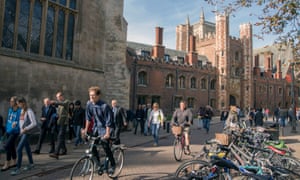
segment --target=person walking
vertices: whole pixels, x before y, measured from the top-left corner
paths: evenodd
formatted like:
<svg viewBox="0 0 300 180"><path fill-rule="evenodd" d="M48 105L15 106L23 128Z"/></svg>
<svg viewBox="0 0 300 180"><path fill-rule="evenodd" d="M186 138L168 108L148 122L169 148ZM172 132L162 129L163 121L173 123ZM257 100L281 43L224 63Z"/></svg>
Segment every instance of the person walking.
<svg viewBox="0 0 300 180"><path fill-rule="evenodd" d="M210 122L213 115L212 109L208 104L205 108L205 111L203 119L203 128L206 129L206 133L209 133L210 127Z"/></svg>
<svg viewBox="0 0 300 180"><path fill-rule="evenodd" d="M264 115L262 111L262 108L258 108L257 112L255 114L254 119L255 127L260 126L258 127L262 127L264 122Z"/></svg>
<svg viewBox="0 0 300 180"><path fill-rule="evenodd" d="M151 133L149 133L151 128L148 126L149 122L149 117L152 110L151 108L151 104L149 103L148 102L144 109L144 117L145 121L144 126L144 136L149 136L147 135Z"/></svg>
<svg viewBox="0 0 300 180"><path fill-rule="evenodd" d="M171 122L171 125L178 125L183 127L183 131L185 138L186 150L186 154L191 154L190 147L190 134L191 132L190 127L192 123L192 121L193 115L191 110L187 108L186 107L186 102L182 100L179 105L179 109L176 109L173 114Z"/></svg>
<svg viewBox="0 0 300 180"><path fill-rule="evenodd" d="M112 109L113 113L113 119L115 127L114 132L114 137L115 139L114 144L119 144L121 143L120 139L120 135L122 127L128 126L127 125L126 116L124 108L118 106L118 104L117 100L113 99L111 102Z"/></svg>
<svg viewBox="0 0 300 180"><path fill-rule="evenodd" d="M74 104L75 104L75 106L73 114L73 120L75 133L76 137L75 142L75 147L79 146L77 145L83 143L83 141L81 137L81 130L84 126L85 120L85 111L81 106L81 102L80 100L76 100Z"/></svg>
<svg viewBox="0 0 300 180"><path fill-rule="evenodd" d="M251 108L250 112L248 114L248 120L250 124L250 127L253 127L254 122L253 124L255 117L255 109L253 108Z"/></svg>
<svg viewBox="0 0 300 180"><path fill-rule="evenodd" d="M68 139L67 143L72 143L73 136L74 137L76 137L76 134L75 133L73 120L74 110L75 106L73 102L71 102L69 103L68 118L68 127L67 125L68 129L67 127L68 131Z"/></svg>
<svg viewBox="0 0 300 180"><path fill-rule="evenodd" d="M19 135L20 131L19 124L19 120L21 112L21 108L18 107L17 102L17 97L13 95L10 99L9 104L10 102L10 109L9 107L8 112L5 129L7 138L6 144L5 144L4 148L6 152L6 160L3 167L2 166L1 171L5 171L13 167L16 167L16 161L17 157L16 150L16 141Z"/></svg>
<svg viewBox="0 0 300 180"><path fill-rule="evenodd" d="M114 126L113 121L113 115L112 110L109 105L100 99L101 93L101 89L97 86L93 86L89 88L89 95L90 99L87 103L86 110L86 123L85 128L83 132L83 137L85 137L87 133L90 126L91 121L94 119L95 123L93 123L92 131L92 135L95 136L100 136L101 138L101 144L104 151L109 160L111 167L108 171L109 174L113 174L115 170L115 166L116 164L109 144L109 140L111 136L112 130ZM92 151L97 158L98 162L100 162L99 155L98 151L97 153L97 148L95 147ZM107 170L107 167L102 167L105 168L101 170Z"/></svg>
<svg viewBox="0 0 300 180"><path fill-rule="evenodd" d="M140 130L142 135L143 134L144 128L144 112L141 104L139 104L135 114L136 121L135 126L134 134L136 134L137 133L138 125L140 125Z"/></svg>
<svg viewBox="0 0 300 180"><path fill-rule="evenodd" d="M40 152L42 145L47 134L47 133L50 134L50 130L49 125L51 121L52 116L56 113L56 109L55 107L51 105L50 100L47 96L43 101L44 105L42 107L42 112L40 120L41 122L41 126L38 143L37 144L35 150L32 152L35 154L40 154Z"/></svg>
<svg viewBox="0 0 300 180"><path fill-rule="evenodd" d="M12 176L20 174L21 172L20 167L21 169L22 162L23 148L25 147L26 152L28 157L29 165L28 165L23 169L25 170L29 170L33 168L34 166L31 150L28 140L28 136L33 133L33 129L37 126L37 122L35 116L35 115L31 108L29 108L25 99L26 98L21 97L21 98L17 100L18 107L22 109L21 111L20 118L19 129L20 127L20 140L17 147L17 165L15 169L10 173Z"/></svg>
<svg viewBox="0 0 300 180"><path fill-rule="evenodd" d="M152 134L152 135L154 139L154 146L158 146L159 134L160 127L162 127L164 120L164 115L162 109L159 108L159 104L157 103L153 103L153 108L149 116L148 128L149 127L151 126Z"/></svg>
<svg viewBox="0 0 300 180"><path fill-rule="evenodd" d="M224 130L227 131L236 130L234 129L238 128L238 116L237 107L235 105L231 105L230 108L230 110L227 118L225 124Z"/></svg>
<svg viewBox="0 0 300 180"><path fill-rule="evenodd" d="M67 154L67 150L65 142L66 127L68 124L68 115L69 105L70 101L64 98L63 93L60 91L56 93L56 95L57 101L52 101L52 104L58 106L57 113L58 136L58 143L57 148L54 153L52 153L49 155L50 157L58 159L59 157L59 155L66 155ZM62 150L62 153L60 154L60 150Z"/></svg>
<svg viewBox="0 0 300 180"><path fill-rule="evenodd" d="M229 114L228 110L225 108L224 107L222 113L221 111L220 121L221 121L223 125L223 129L224 128L226 123L226 119L228 118Z"/></svg>

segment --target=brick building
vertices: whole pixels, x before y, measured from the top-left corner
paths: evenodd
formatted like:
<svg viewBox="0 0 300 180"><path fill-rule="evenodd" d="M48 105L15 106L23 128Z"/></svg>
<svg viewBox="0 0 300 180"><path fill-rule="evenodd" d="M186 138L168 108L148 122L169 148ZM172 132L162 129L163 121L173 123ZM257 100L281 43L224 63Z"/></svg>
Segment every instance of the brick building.
<svg viewBox="0 0 300 180"><path fill-rule="evenodd" d="M216 14L216 23L206 22L203 12L201 12L199 22L191 25L187 17L186 23L176 26L176 50L167 49L163 44L163 28L159 27L155 29L156 33L154 45L147 45L140 43L127 42L127 65L131 73L131 93L130 100L131 108L135 108L137 104L141 104L159 102L164 110L169 114L178 106L178 102L182 99L187 101L189 107L196 111L200 107L209 104L217 111L227 107L231 104L236 104L246 111L250 107L257 107L268 108L272 111L279 103L283 106L289 106L292 102L291 97L290 84L285 79L289 65L282 66L282 62L289 58L290 52L286 48L284 56L279 57L278 53L273 50L263 48L254 51L252 45L252 25L248 23L240 25L240 38L230 36L229 27L229 16L225 14Z"/></svg>

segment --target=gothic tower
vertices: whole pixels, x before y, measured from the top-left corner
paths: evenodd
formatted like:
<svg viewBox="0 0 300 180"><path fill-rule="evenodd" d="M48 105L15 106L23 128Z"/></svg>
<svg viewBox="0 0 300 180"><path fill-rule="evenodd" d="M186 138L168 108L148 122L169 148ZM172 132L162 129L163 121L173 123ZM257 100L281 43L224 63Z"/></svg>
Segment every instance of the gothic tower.
<svg viewBox="0 0 300 180"><path fill-rule="evenodd" d="M252 58L253 60L253 55L252 30L252 25L249 23L245 24L240 25L240 37L243 49L242 56L242 67L243 67L242 71L243 71L241 80L242 84L241 91L241 95L243 99L241 102L243 103L242 106L245 107L253 107L254 105L254 92L253 94L254 89L252 88L253 76L252 69L253 71L253 63Z"/></svg>

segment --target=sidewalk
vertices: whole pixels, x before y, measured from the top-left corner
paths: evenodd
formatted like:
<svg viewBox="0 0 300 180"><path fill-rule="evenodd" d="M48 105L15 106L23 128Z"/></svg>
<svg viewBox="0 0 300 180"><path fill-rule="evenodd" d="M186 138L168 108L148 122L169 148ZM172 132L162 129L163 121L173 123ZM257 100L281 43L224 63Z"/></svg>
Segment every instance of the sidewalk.
<svg viewBox="0 0 300 180"><path fill-rule="evenodd" d="M0 171L0 179L10 180L11 179L33 179L38 178L42 174L49 174L58 170L60 170L66 167L72 167L76 160L83 155L84 151L88 145L82 145L75 149L73 144L67 144L68 154L64 156L60 156L58 160L49 157L48 151L49 147L48 143L44 143L42 147L41 154L37 155L33 154L34 164L35 162L35 168L27 172L23 172L17 176L11 176L10 174L11 170L3 172ZM145 136L138 133L134 136L133 131L126 131L121 133L121 142L128 148L133 148L144 144L153 142L153 136ZM291 128L288 124L288 126L284 128L284 136L279 139L284 139L287 144L296 151L293 155L300 160L300 128L298 125L298 133L295 134L291 133ZM166 129L161 129L160 134L160 138L165 138L171 135L171 128L167 134ZM211 122L211 126L215 124L220 123L219 117L214 117ZM28 164L27 157L24 150L23 162L23 166ZM5 157L4 153L1 158L1 164ZM195 125L191 128L196 129L196 120L194 124ZM35 146L33 145L31 149L34 150Z"/></svg>

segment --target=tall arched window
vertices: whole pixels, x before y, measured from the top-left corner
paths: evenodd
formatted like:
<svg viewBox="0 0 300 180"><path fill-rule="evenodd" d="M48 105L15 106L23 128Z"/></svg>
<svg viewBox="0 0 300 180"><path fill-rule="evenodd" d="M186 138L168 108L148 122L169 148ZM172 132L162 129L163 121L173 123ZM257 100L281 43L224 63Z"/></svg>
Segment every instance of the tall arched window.
<svg viewBox="0 0 300 180"><path fill-rule="evenodd" d="M216 88L216 80L214 78L212 81L211 79L210 85L210 89L215 90Z"/></svg>
<svg viewBox="0 0 300 180"><path fill-rule="evenodd" d="M192 77L190 81L190 88L195 89L196 87L196 78L194 77Z"/></svg>
<svg viewBox="0 0 300 180"><path fill-rule="evenodd" d="M180 76L179 79L179 88L185 88L185 77L184 76Z"/></svg>
<svg viewBox="0 0 300 180"><path fill-rule="evenodd" d="M73 52L73 42L76 16L78 12L76 6L78 0L45 0L41 1L35 0L6 0L4 6L4 17L1 19L0 36L1 47L8 48L23 52L37 54L69 60L72 60Z"/></svg>
<svg viewBox="0 0 300 180"><path fill-rule="evenodd" d="M168 74L166 78L165 85L167 87L174 87L174 78L172 74Z"/></svg>
<svg viewBox="0 0 300 180"><path fill-rule="evenodd" d="M202 80L201 78L201 89L206 89L207 87L207 81L204 77Z"/></svg>
<svg viewBox="0 0 300 180"><path fill-rule="evenodd" d="M147 83L147 73L144 71L142 71L138 73L138 84L141 85L146 85Z"/></svg>

